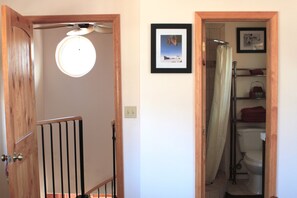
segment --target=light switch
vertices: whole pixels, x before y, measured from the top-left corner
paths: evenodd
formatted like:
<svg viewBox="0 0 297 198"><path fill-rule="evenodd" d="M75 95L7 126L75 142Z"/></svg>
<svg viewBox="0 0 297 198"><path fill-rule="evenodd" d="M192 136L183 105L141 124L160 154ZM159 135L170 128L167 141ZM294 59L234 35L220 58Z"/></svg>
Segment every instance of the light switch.
<svg viewBox="0 0 297 198"><path fill-rule="evenodd" d="M124 114L125 118L136 118L137 116L137 110L136 106L125 106L124 109Z"/></svg>

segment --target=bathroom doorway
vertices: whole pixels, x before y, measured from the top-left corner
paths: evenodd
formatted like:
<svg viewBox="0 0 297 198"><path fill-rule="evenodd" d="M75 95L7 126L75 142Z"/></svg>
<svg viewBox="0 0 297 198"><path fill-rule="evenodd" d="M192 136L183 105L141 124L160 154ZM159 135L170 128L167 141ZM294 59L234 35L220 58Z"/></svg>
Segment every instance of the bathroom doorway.
<svg viewBox="0 0 297 198"><path fill-rule="evenodd" d="M206 23L213 22L242 22L246 21L257 22L263 22L267 28L267 54L266 63L267 67L266 94L267 94L266 101L266 132L265 183L265 197L276 196L276 156L277 116L277 68L278 64L277 39L277 26L278 20L276 12L258 12L254 13L248 12L229 12L225 13L221 12L197 12L195 16L196 36L196 66L195 75L196 79L195 83L196 89L195 95L196 101L196 105L195 109L196 115L196 172L196 197L205 197L205 175L206 169L205 164L206 160L205 156L206 152L206 103L205 99L206 95L206 50Z"/></svg>
<svg viewBox="0 0 297 198"><path fill-rule="evenodd" d="M262 195L262 142L260 138L260 134L265 132L265 115L266 101L265 97L266 71L266 52L256 53L241 53L237 49L237 31L244 29L253 38L260 37L254 41L260 43L259 48L266 46L264 42L264 33L261 37L258 33L266 28L265 22L222 22L218 23L210 22L205 22L206 38L206 69L205 84L206 88L205 92L206 110L206 197L214 196L218 198L224 198L226 194L228 196L242 195ZM249 97L249 92L252 86L263 90L263 95ZM240 113L243 111L250 111L250 113ZM253 74L258 71L259 73Z"/></svg>

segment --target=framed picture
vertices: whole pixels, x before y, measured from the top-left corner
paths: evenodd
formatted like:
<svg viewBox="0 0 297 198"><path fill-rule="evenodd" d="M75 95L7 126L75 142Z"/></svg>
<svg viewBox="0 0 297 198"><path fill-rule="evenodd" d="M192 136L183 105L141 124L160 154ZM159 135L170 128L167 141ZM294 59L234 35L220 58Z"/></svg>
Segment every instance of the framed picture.
<svg viewBox="0 0 297 198"><path fill-rule="evenodd" d="M266 28L237 28L237 53L266 53Z"/></svg>
<svg viewBox="0 0 297 198"><path fill-rule="evenodd" d="M191 73L192 69L192 24L151 24L151 73Z"/></svg>

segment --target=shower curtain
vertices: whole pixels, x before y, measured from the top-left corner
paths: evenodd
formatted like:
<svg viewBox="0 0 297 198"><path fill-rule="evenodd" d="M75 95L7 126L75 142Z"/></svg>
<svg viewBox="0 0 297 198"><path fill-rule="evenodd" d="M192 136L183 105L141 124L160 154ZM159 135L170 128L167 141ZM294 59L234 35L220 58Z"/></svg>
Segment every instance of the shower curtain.
<svg viewBox="0 0 297 198"><path fill-rule="evenodd" d="M227 130L229 118L230 106L231 83L232 75L232 48L227 45L219 45L217 48L217 54L215 75L214 84L214 92L213 99L211 107L210 118L208 127L207 132L206 167L206 184L211 184L215 179L219 166L222 156L225 145L226 138L227 134Z"/></svg>

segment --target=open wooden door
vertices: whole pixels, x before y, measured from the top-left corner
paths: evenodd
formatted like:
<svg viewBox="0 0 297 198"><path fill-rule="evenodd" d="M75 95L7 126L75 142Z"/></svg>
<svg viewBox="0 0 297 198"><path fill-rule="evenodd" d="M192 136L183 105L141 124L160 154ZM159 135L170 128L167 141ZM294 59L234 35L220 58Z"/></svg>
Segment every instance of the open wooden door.
<svg viewBox="0 0 297 198"><path fill-rule="evenodd" d="M36 127L35 98L32 55L33 37L33 26L27 19L6 6L2 6L2 58L5 104L6 128L8 153L5 157L8 162L9 184L11 198L40 198L39 181L38 157Z"/></svg>

